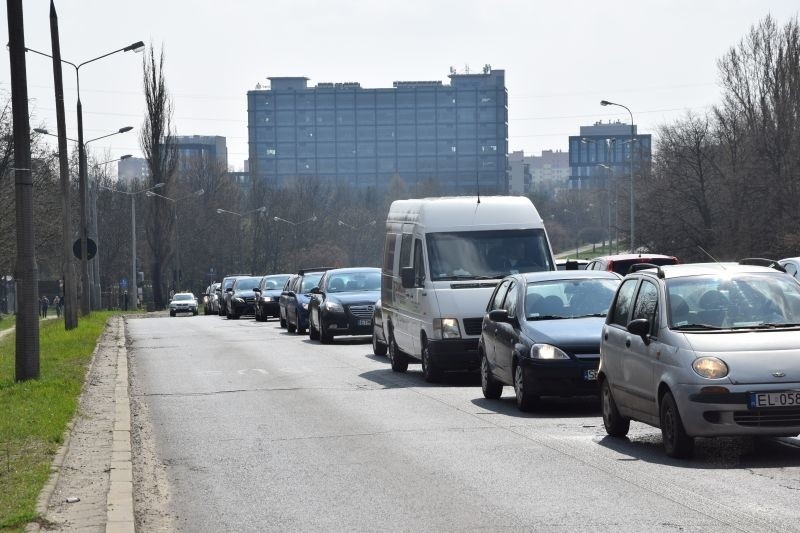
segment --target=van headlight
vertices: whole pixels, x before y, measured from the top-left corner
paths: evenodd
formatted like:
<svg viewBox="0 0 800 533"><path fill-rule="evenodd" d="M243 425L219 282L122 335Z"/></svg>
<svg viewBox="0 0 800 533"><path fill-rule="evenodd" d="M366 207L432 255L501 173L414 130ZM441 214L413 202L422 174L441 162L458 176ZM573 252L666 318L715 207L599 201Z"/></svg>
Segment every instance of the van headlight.
<svg viewBox="0 0 800 533"><path fill-rule="evenodd" d="M535 344L531 347L530 356L532 359L549 360L562 360L569 359L569 357L564 351L557 347L549 344Z"/></svg>
<svg viewBox="0 0 800 533"><path fill-rule="evenodd" d="M460 330L458 323L458 319L452 318L442 318L440 319L434 319L433 322L434 337L442 339L457 339L461 338Z"/></svg>
<svg viewBox="0 0 800 533"><path fill-rule="evenodd" d="M693 369L699 376L710 379L718 379L726 377L728 374L729 370L725 362L718 358L717 357L699 357L693 361L692 366Z"/></svg>

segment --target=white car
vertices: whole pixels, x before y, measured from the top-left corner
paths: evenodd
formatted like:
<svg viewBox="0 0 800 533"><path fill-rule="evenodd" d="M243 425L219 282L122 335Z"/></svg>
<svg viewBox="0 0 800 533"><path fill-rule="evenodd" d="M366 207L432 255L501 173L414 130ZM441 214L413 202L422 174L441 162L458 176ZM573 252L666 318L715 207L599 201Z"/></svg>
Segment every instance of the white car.
<svg viewBox="0 0 800 533"><path fill-rule="evenodd" d="M176 293L173 297L169 304L170 317L174 317L179 313L190 313L193 315L198 315L198 302L193 293L185 293Z"/></svg>

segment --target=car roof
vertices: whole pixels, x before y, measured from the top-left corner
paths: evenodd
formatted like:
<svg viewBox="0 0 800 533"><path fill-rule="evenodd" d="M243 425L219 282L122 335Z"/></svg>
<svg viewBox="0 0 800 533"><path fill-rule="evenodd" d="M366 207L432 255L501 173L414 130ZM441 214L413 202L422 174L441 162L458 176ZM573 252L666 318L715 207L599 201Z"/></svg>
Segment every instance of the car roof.
<svg viewBox="0 0 800 533"><path fill-rule="evenodd" d="M612 261L633 260L652 258L670 259L674 259L676 257L667 255L650 253L640 253L632 254L616 254L596 257L591 260L608 260Z"/></svg>
<svg viewBox="0 0 800 533"><path fill-rule="evenodd" d="M665 265L658 268L660 269L652 268L642 269L633 274L644 273L642 274L656 275L659 269L663 272L664 278L669 279L684 277L711 275L719 275L720 273L741 274L751 273L772 274L783 274L780 271L772 268L752 265L744 265L733 263L686 263L688 264L670 265Z"/></svg>
<svg viewBox="0 0 800 533"><path fill-rule="evenodd" d="M330 274L343 273L372 272L380 272L381 269L377 267L345 267L341 268L331 269L326 272Z"/></svg>
<svg viewBox="0 0 800 533"><path fill-rule="evenodd" d="M514 275L514 277L523 277L527 283L534 282L558 280L583 279L604 279L621 280L622 276L613 272L600 270L558 270L554 271L540 271Z"/></svg>

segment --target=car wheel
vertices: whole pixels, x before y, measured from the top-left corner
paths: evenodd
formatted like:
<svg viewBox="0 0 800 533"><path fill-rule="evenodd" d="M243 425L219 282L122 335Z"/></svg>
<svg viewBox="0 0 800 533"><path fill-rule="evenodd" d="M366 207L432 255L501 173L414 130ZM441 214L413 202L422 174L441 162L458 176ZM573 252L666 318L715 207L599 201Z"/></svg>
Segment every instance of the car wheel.
<svg viewBox="0 0 800 533"><path fill-rule="evenodd" d="M333 335L330 334L325 327L325 325L320 318L319 325L319 330L320 342L323 344L328 344L332 343L333 339Z"/></svg>
<svg viewBox="0 0 800 533"><path fill-rule="evenodd" d="M320 333L316 326L315 326L314 322L312 318L313 314L310 313L309 318L309 338L312 340L320 340Z"/></svg>
<svg viewBox="0 0 800 533"><path fill-rule="evenodd" d="M691 456L694 448L694 438L687 435L678 410L677 405L671 392L667 392L662 399L660 409L660 422L662 434L663 445L668 456L675 458L686 458Z"/></svg>
<svg viewBox="0 0 800 533"><path fill-rule="evenodd" d="M487 358L485 354L481 353L481 386L484 397L488 399L499 399L502 394L503 384L495 379L491 372L490 366Z"/></svg>
<svg viewBox="0 0 800 533"><path fill-rule="evenodd" d="M291 333L295 332L297 328L296 325L292 324L289 319L288 317L288 313L287 312L286 327L287 331Z"/></svg>
<svg viewBox="0 0 800 533"><path fill-rule="evenodd" d="M218 310L218 315L221 316L225 316L226 314L225 310L220 306Z"/></svg>
<svg viewBox="0 0 800 533"><path fill-rule="evenodd" d="M388 349L387 345L379 341L377 337L377 334L373 328L372 341L373 349L373 353L377 356L386 356Z"/></svg>
<svg viewBox="0 0 800 533"><path fill-rule="evenodd" d="M601 398L603 422L607 433L613 437L625 437L629 431L630 425L630 419L622 416L619 412L613 398L608 380L604 379L601 386Z"/></svg>
<svg viewBox="0 0 800 533"><path fill-rule="evenodd" d="M438 383L443 378L443 372L432 359L428 343L426 342L422 350L422 366L423 376L426 382L433 383Z"/></svg>
<svg viewBox="0 0 800 533"><path fill-rule="evenodd" d="M285 318L281 317L279 319L279 324L281 328L286 329L287 327L287 322Z"/></svg>
<svg viewBox="0 0 800 533"><path fill-rule="evenodd" d="M198 311L195 309L193 312L193 316L197 316L198 315Z"/></svg>
<svg viewBox="0 0 800 533"><path fill-rule="evenodd" d="M170 311L170 317L175 317L176 315L177 314L173 311Z"/></svg>
<svg viewBox="0 0 800 533"><path fill-rule="evenodd" d="M534 395L526 389L526 385L524 377L524 370L522 365L516 364L514 372L514 387L516 398L516 402L518 407L521 411L526 412L533 410L538 402L538 396Z"/></svg>
<svg viewBox="0 0 800 533"><path fill-rule="evenodd" d="M391 369L395 372L403 373L407 371L408 365L408 360L406 355L401 352L393 337L391 337L389 342L388 355L391 365Z"/></svg>

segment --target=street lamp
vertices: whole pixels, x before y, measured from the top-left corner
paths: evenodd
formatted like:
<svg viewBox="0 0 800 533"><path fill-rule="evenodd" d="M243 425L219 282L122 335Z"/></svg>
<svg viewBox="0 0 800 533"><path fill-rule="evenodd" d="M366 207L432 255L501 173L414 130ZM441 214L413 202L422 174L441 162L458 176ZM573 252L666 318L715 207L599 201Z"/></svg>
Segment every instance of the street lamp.
<svg viewBox="0 0 800 533"><path fill-rule="evenodd" d="M631 253L635 253L635 228L634 197L634 147L633 143L635 142L634 123L632 112L627 106L605 100L601 100L600 104L603 106L616 106L621 107L627 110L630 116L631 122L630 127L631 131L630 150L630 245Z"/></svg>
<svg viewBox="0 0 800 533"><path fill-rule="evenodd" d="M218 208L216 211L219 215L225 213L235 215L241 217L243 217L249 214L257 212L262 213L266 212L267 209L265 205L256 209L242 213L235 212Z"/></svg>
<svg viewBox="0 0 800 533"><path fill-rule="evenodd" d="M202 188L194 192L181 198L175 199L152 192L151 190L145 191L145 195L148 197L158 197L169 201L173 203L174 207L175 241L176 264L178 289L180 290L182 279L179 242L178 207L178 202L197 196L203 195L205 191Z"/></svg>
<svg viewBox="0 0 800 533"><path fill-rule="evenodd" d="M82 284L85 283L82 293L81 309L83 314L88 314L88 308L99 309L100 305L99 296L99 282L97 268L99 262L94 262L93 280L90 280L88 255L82 252L88 250L85 239L88 239L88 224L86 220L85 189L89 179L79 175L81 190L81 238ZM112 136L128 132L133 130L133 126L125 126L114 132L90 139L82 143L75 139L67 138L65 139L79 144L79 166L82 156L84 167L82 172L86 172L85 163L86 147L89 143ZM59 137L44 128L33 128L36 133L54 137ZM96 219L92 215L93 223L93 231L96 239L97 237ZM100 164L104 164L127 158L132 156L128 155L106 162ZM84 299L88 303L85 308ZM93 199L93 209L96 207ZM85 271L83 264L86 260ZM79 140L81 136L79 131Z"/></svg>
<svg viewBox="0 0 800 533"><path fill-rule="evenodd" d="M135 305L138 307L138 289L136 284L137 280L136 257L136 229L135 206L135 198L137 194L152 192L152 190L163 187L165 183L158 183L149 188L136 191L125 191L103 186L99 186L112 192L128 195L131 199L131 277L129 282L134 290ZM124 156L119 159L127 159ZM128 303L130 307L130 296Z"/></svg>
<svg viewBox="0 0 800 533"><path fill-rule="evenodd" d="M293 261L296 267L297 265L297 227L305 223L317 221L316 214L309 218L298 222L291 221L280 217L274 216L273 219L274 221L288 223L294 227L294 237L295 245L293 248Z"/></svg>
<svg viewBox="0 0 800 533"><path fill-rule="evenodd" d="M81 67L119 52L133 51L137 53L144 50L144 44L141 40L127 46L77 64L61 59L61 62L70 65L75 69L77 90L77 121L79 152L79 178L81 242L81 272L82 286L81 313L86 316L90 311L90 301L87 238L88 240L87 207L87 176L85 144L83 140L83 130L82 107L80 96L80 84L79 73ZM53 59L51 55L26 47L26 52L31 52Z"/></svg>

